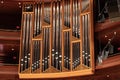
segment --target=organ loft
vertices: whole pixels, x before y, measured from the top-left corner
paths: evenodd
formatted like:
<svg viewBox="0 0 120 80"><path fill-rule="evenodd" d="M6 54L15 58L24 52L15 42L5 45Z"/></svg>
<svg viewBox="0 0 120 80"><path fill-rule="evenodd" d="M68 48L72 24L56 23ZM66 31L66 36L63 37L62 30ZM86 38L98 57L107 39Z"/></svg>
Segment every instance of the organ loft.
<svg viewBox="0 0 120 80"><path fill-rule="evenodd" d="M19 70L19 77L22 78L53 78L64 77L77 76L93 74L94 72L94 46L93 39L94 41L93 34L93 0L48 0L39 0L41 1L28 2L24 2L22 8L22 19L21 23L22 25L21 34L20 49Z"/></svg>

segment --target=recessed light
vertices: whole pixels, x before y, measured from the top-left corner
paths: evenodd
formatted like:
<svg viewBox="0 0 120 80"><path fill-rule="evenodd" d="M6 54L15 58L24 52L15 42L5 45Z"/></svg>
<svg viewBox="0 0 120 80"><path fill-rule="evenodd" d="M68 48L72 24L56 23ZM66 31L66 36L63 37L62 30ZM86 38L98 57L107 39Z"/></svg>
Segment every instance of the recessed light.
<svg viewBox="0 0 120 80"><path fill-rule="evenodd" d="M20 9L22 6L19 6Z"/></svg>
<svg viewBox="0 0 120 80"><path fill-rule="evenodd" d="M5 1L1 0L2 5L4 2Z"/></svg>
<svg viewBox="0 0 120 80"><path fill-rule="evenodd" d="M114 35L116 35L116 32L114 32Z"/></svg>
<svg viewBox="0 0 120 80"><path fill-rule="evenodd" d="M106 38L109 36L105 35L105 39Z"/></svg>
<svg viewBox="0 0 120 80"><path fill-rule="evenodd" d="M17 3L20 5L21 5L21 2Z"/></svg>
<svg viewBox="0 0 120 80"><path fill-rule="evenodd" d="M14 51L14 48L10 49L13 51Z"/></svg>

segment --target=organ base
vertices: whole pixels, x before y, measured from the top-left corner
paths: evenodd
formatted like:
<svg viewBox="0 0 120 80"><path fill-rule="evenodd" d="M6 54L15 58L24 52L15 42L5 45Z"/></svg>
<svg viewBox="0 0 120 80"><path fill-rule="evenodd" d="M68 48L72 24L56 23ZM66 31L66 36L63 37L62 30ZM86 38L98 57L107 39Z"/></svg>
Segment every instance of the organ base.
<svg viewBox="0 0 120 80"><path fill-rule="evenodd" d="M93 74L93 70L91 69L86 69L86 70L72 71L68 72L64 72L52 73L40 73L42 74L38 73L34 74L29 73L27 74L28 73L25 74L19 73L19 78L45 78L43 79L48 78L57 78L70 77L78 76L91 75Z"/></svg>

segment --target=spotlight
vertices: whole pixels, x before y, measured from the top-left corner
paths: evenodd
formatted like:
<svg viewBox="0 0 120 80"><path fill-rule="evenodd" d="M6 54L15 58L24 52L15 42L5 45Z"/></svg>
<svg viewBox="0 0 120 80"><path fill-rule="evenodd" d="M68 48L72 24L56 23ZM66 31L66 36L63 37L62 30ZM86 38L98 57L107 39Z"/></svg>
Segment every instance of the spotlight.
<svg viewBox="0 0 120 80"><path fill-rule="evenodd" d="M14 48L10 49L13 51L14 51Z"/></svg>
<svg viewBox="0 0 120 80"><path fill-rule="evenodd" d="M4 2L5 1L1 0L2 5Z"/></svg>
<svg viewBox="0 0 120 80"><path fill-rule="evenodd" d="M19 8L23 7L21 6L20 4Z"/></svg>
<svg viewBox="0 0 120 80"><path fill-rule="evenodd" d="M107 38L107 35L105 35L105 38Z"/></svg>
<svg viewBox="0 0 120 80"><path fill-rule="evenodd" d="M17 3L20 5L21 5L21 2Z"/></svg>

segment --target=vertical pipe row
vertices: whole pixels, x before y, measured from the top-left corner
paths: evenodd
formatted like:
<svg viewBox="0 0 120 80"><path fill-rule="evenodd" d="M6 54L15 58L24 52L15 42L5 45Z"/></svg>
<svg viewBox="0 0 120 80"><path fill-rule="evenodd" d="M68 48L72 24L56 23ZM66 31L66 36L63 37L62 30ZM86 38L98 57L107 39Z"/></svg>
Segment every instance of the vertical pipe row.
<svg viewBox="0 0 120 80"><path fill-rule="evenodd" d="M70 31L66 31L64 32L63 30L63 49L64 47L63 51L63 55L64 53L63 58L63 66L68 70L70 70L70 60L71 62L70 53ZM65 0L63 1L64 5L63 10L64 8L63 14L64 12L64 17L63 22L64 20L64 26L70 28L70 16L71 18L70 11L70 0L65 1L67 0Z"/></svg>
<svg viewBox="0 0 120 80"><path fill-rule="evenodd" d="M69 71L70 69L70 59L71 61L70 56L70 33L71 32L67 31L65 32L64 33L64 67L68 69Z"/></svg>
<svg viewBox="0 0 120 80"><path fill-rule="evenodd" d="M42 30L41 26L43 25L41 25L42 19L41 20L42 8L42 4L41 3L37 3L34 8L34 30L33 37L34 37L40 34Z"/></svg>
<svg viewBox="0 0 120 80"><path fill-rule="evenodd" d="M49 39L50 41L50 28L43 28L43 47L42 60L42 69L43 73L45 70L49 68L49 60L50 56L49 54L50 48L50 44L49 46L50 42Z"/></svg>
<svg viewBox="0 0 120 80"><path fill-rule="evenodd" d="M80 39L80 26L81 28L80 23L80 1L78 0L73 0L72 3L72 9L73 7L72 11L73 15L72 13L72 28L71 26L72 30L72 36L73 36ZM76 43L72 43L72 64L71 62L72 66L72 70L76 69L77 67L78 66L79 66L81 62L80 57L81 57L80 54L81 54L80 51L81 47L80 49L80 42L74 42Z"/></svg>
<svg viewBox="0 0 120 80"><path fill-rule="evenodd" d="M64 0L64 24L65 26L70 28L70 0L66 0L68 1Z"/></svg>
<svg viewBox="0 0 120 80"><path fill-rule="evenodd" d="M21 71L22 71L29 68L30 66L30 48L31 44L30 46L31 40L31 36L30 36L32 25L32 14L23 14L23 28L22 35L23 33L22 40L22 47L23 45L22 50L21 64Z"/></svg>
<svg viewBox="0 0 120 80"><path fill-rule="evenodd" d="M62 58L61 53L62 55L61 50L61 43L62 45L61 40L61 29L62 23L61 16L62 18L61 11L61 7L62 9L61 5L61 1L54 1L53 4L53 32L52 36L53 34L53 39L51 40L53 40L52 44L53 42L52 47L52 66L53 66L58 69L61 70L61 62Z"/></svg>
<svg viewBox="0 0 120 80"><path fill-rule="evenodd" d="M80 65L80 42L73 43L73 47L72 45L73 51L72 49L73 53L72 51L73 55L72 58L73 56L72 68L74 69L78 66Z"/></svg>
<svg viewBox="0 0 120 80"><path fill-rule="evenodd" d="M33 72L38 69L40 68L40 46L41 44L39 40L35 40L34 42L33 40L33 48L32 52L33 50L32 55L32 72Z"/></svg>
<svg viewBox="0 0 120 80"><path fill-rule="evenodd" d="M72 24L73 22L72 31L72 35L77 38L80 38L80 5L79 0L73 0L73 5L72 3L73 7L73 21Z"/></svg>
<svg viewBox="0 0 120 80"><path fill-rule="evenodd" d="M82 54L83 53L82 57L83 55L83 64L89 67L90 65L90 44L89 39L90 41L89 36L89 14L87 14L82 16L83 28L83 47L82 45L83 49L82 52L83 50Z"/></svg>
<svg viewBox="0 0 120 80"><path fill-rule="evenodd" d="M25 69L24 66L24 52L26 40L25 41L26 33L25 35L26 29L25 24L27 23L23 20L26 20L26 14L23 14L23 18L22 23L23 23L22 32L22 45L23 47L21 49L21 54L20 67L20 72L21 72Z"/></svg>
<svg viewBox="0 0 120 80"><path fill-rule="evenodd" d="M56 38L56 26L55 28L56 24L56 7L55 9L56 6L54 1L53 4L53 16L52 14L53 18L53 32L52 36L53 34L52 44L53 42L52 47L52 66L55 66L55 56L56 44L55 40Z"/></svg>

